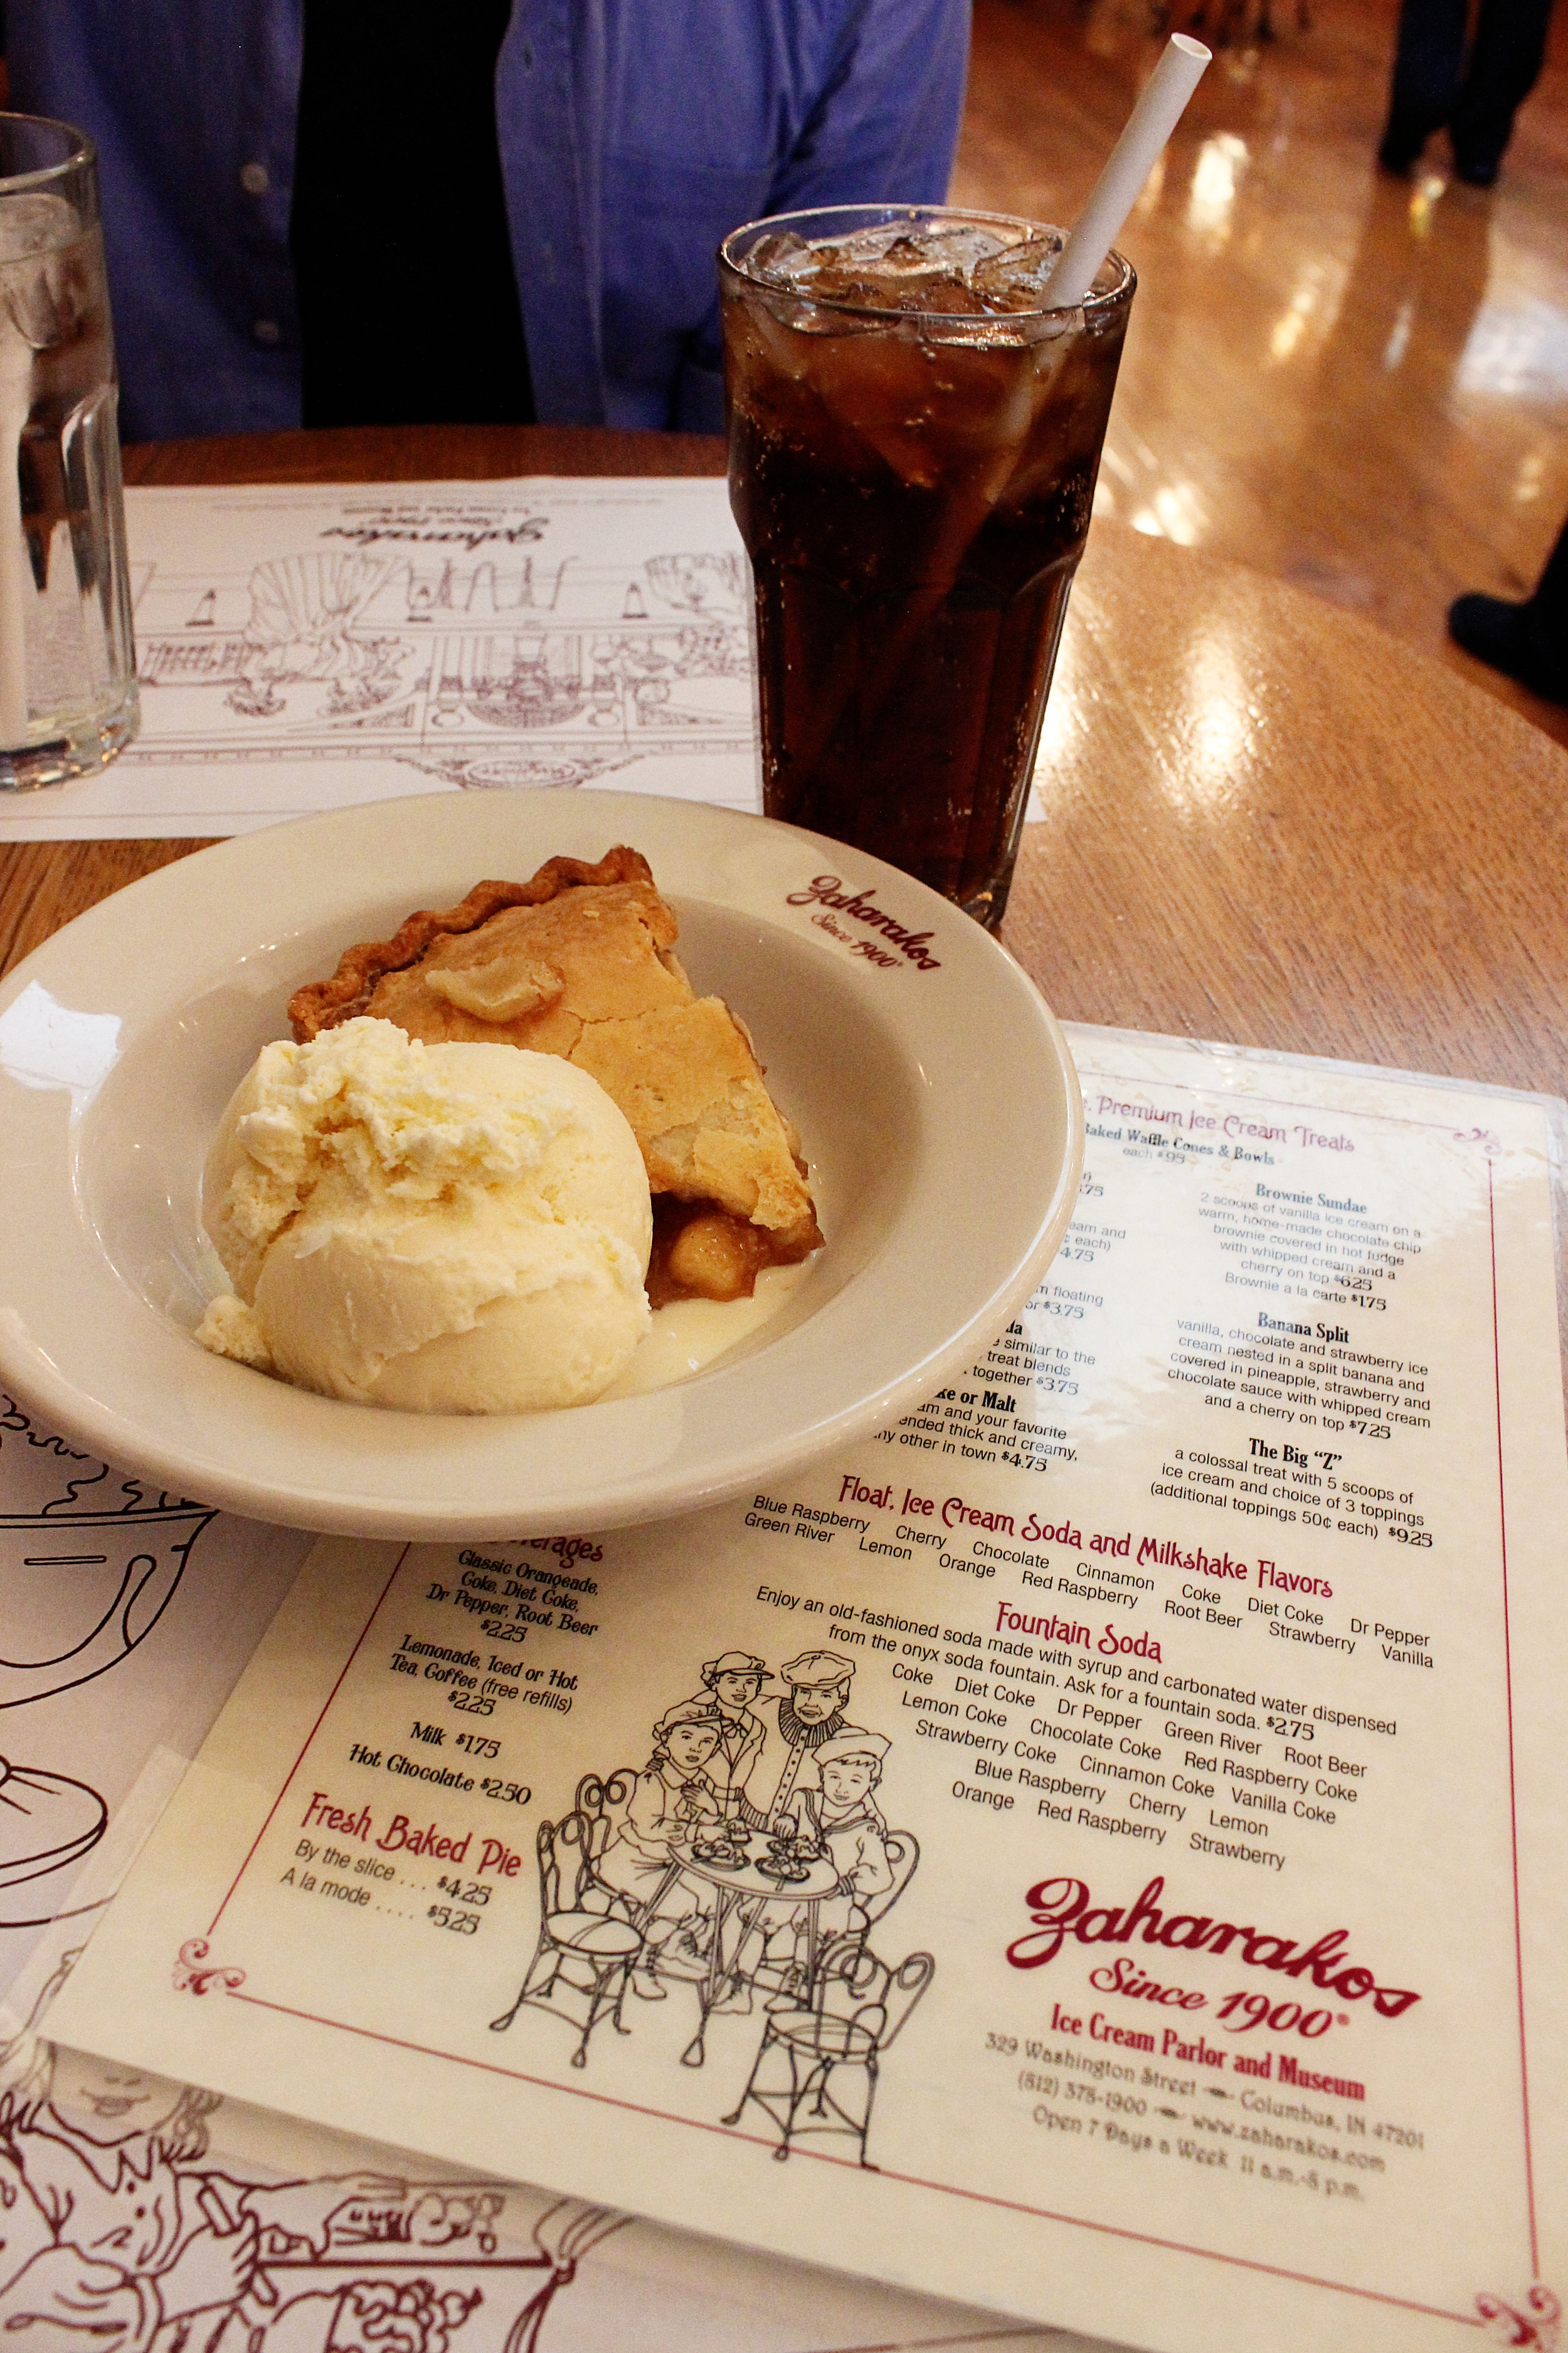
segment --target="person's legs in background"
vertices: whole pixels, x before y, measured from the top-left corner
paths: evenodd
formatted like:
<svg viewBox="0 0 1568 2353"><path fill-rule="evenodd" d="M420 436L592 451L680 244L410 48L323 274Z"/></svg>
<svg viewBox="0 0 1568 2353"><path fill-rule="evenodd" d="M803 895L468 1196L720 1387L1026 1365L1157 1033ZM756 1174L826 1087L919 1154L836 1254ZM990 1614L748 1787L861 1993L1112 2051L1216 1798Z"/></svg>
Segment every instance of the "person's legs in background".
<svg viewBox="0 0 1568 2353"><path fill-rule="evenodd" d="M1448 121L1460 90L1467 25L1466 0L1402 0L1388 120L1378 158L1387 170L1402 174L1409 171L1431 134Z"/></svg>
<svg viewBox="0 0 1568 2353"><path fill-rule="evenodd" d="M1491 185L1512 132L1515 111L1536 83L1542 63L1553 0L1482 0L1468 69L1448 122L1458 175L1473 185Z"/></svg>
<svg viewBox="0 0 1568 2353"><path fill-rule="evenodd" d="M1449 126L1458 175L1472 185L1489 187L1495 180L1518 107L1534 86L1542 64L1553 0L1479 0L1474 37L1466 63L1467 0L1402 0L1388 118L1378 157L1386 170L1406 174L1436 129Z"/></svg>
<svg viewBox="0 0 1568 2353"><path fill-rule="evenodd" d="M1568 525L1566 522L1532 596L1521 604L1473 592L1457 598L1448 614L1449 634L1465 650L1554 702L1568 704Z"/></svg>

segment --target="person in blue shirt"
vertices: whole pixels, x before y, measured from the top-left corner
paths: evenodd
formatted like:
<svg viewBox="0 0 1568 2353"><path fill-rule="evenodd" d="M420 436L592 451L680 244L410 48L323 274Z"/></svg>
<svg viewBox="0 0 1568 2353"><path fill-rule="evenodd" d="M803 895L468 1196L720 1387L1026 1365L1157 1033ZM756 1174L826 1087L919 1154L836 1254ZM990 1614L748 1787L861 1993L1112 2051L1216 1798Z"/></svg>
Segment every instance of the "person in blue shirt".
<svg viewBox="0 0 1568 2353"><path fill-rule="evenodd" d="M8 0L11 105L78 123L97 141L126 438L360 423L541 421L717 431L722 421L714 248L746 218L842 202L942 200L952 164L967 61L968 0L463 0L443 11L414 0Z"/></svg>

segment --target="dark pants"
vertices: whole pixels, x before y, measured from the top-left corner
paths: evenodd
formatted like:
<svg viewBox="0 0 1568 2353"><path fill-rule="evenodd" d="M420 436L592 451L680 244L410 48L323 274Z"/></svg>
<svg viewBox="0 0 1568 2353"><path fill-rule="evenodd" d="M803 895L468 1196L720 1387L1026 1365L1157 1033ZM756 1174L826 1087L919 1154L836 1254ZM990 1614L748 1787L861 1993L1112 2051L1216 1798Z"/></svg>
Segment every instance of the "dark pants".
<svg viewBox="0 0 1568 2353"><path fill-rule="evenodd" d="M1548 641L1560 658L1568 661L1568 522L1565 522L1530 602L1530 609Z"/></svg>
<svg viewBox="0 0 1568 2353"><path fill-rule="evenodd" d="M1565 522L1531 596L1521 603L1472 593L1458 598L1449 610L1449 634L1468 651L1552 701L1568 705L1568 526Z"/></svg>
<svg viewBox="0 0 1568 2353"><path fill-rule="evenodd" d="M1446 124L1450 129L1457 160L1465 164L1497 165L1510 137L1515 111L1535 83L1542 62L1553 0L1481 0L1466 66L1467 0L1403 0L1391 96L1390 139L1402 130L1414 149L1430 132Z"/></svg>

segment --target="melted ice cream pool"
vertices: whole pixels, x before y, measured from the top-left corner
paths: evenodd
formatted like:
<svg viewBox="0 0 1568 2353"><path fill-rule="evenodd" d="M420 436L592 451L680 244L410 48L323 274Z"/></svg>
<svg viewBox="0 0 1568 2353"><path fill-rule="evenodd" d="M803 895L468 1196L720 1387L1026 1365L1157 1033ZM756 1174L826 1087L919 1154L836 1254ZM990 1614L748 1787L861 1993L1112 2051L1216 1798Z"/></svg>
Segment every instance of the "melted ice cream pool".
<svg viewBox="0 0 1568 2353"><path fill-rule="evenodd" d="M651 1324L625 1369L602 1394L601 1402L647 1394L688 1379L734 1347L774 1317L784 1306L808 1270L808 1262L764 1268L757 1275L753 1297L721 1303L695 1298L670 1303L654 1313Z"/></svg>

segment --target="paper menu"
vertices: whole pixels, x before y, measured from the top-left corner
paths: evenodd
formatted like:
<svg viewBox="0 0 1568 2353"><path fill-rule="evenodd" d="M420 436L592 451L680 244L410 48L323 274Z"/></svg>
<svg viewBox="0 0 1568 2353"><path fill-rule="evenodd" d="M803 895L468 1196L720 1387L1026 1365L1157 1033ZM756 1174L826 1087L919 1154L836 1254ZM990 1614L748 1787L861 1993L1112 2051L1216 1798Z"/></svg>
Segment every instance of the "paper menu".
<svg viewBox="0 0 1568 2353"><path fill-rule="evenodd" d="M141 701L140 733L101 775L0 805L0 841L234 834L318 810L434 791L608 786L753 809L760 798L747 565L722 479L526 477L512 480L132 488L126 497Z"/></svg>
<svg viewBox="0 0 1568 2353"><path fill-rule="evenodd" d="M721 480L532 477L506 481L132 488L126 499L142 715L139 736L101 775L0 811L0 840L236 833L312 811L418 793L595 785L755 807L757 774L746 563Z"/></svg>
<svg viewBox="0 0 1568 2353"><path fill-rule="evenodd" d="M1090 1139L1079 1216L1047 1282L966 1381L876 1440L782 1490L677 1525L530 1546L319 1548L62 2001L63 2035L163 2071L774 2250L1154 2347L1444 2347L1562 2277L1563 2047L1551 2003L1563 1926L1551 1700L1563 1648L1556 1541L1565 1487L1552 1241L1552 1114L1533 1099L1079 1031Z"/></svg>
<svg viewBox="0 0 1568 2353"><path fill-rule="evenodd" d="M457 2175L411 2153L357 2140L57 2046L10 2043L3 2055L7 2112L3 2159L13 2199L0 2270L0 2318L9 2333L43 2326L64 2353L126 2353L153 2342L235 2353L369 2353L392 2342L405 2353L975 2353L1002 2340L1024 2353L1090 2353L1081 2340L691 2237L553 2191Z"/></svg>

